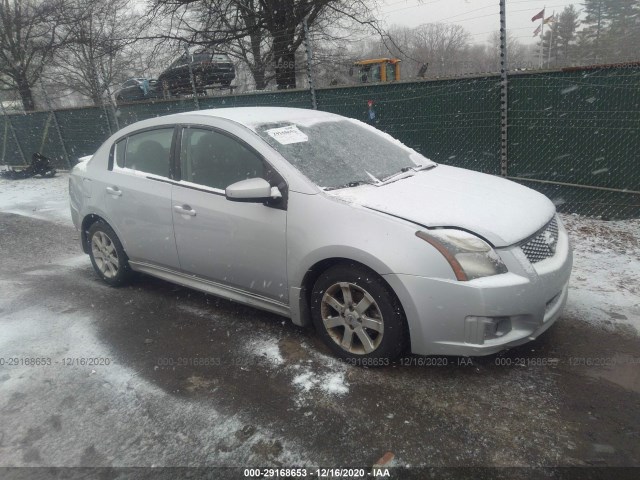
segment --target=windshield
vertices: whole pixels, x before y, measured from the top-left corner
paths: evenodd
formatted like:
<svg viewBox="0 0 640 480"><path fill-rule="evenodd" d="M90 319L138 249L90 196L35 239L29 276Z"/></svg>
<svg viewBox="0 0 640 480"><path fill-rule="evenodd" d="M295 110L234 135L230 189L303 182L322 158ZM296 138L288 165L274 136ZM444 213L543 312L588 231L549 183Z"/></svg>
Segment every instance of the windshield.
<svg viewBox="0 0 640 480"><path fill-rule="evenodd" d="M257 133L268 143L314 183L322 188L331 189L356 185L362 183L375 183L408 168L432 164L432 162L400 142L385 134L354 120L342 120L327 121L306 125L293 122L284 122L261 124L256 129Z"/></svg>
<svg viewBox="0 0 640 480"><path fill-rule="evenodd" d="M194 53L192 62L198 62L211 61L212 57L212 53L203 52L201 53L195 54Z"/></svg>

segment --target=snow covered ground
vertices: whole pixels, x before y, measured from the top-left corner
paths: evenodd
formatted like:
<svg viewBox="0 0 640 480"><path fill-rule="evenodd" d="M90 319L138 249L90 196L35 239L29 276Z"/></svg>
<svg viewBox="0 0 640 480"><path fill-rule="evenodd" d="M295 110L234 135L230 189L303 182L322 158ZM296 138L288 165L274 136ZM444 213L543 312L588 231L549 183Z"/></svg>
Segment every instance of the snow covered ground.
<svg viewBox="0 0 640 480"><path fill-rule="evenodd" d="M571 238L575 257L569 297L566 312L594 326L607 329L620 328L640 333L640 220L604 221L571 215L562 216ZM68 201L68 174L62 173L52 179L36 178L18 181L0 180L0 211L8 212L51 221L61 224L71 224Z"/></svg>
<svg viewBox="0 0 640 480"><path fill-rule="evenodd" d="M59 173L53 178L42 178L38 177L22 180L12 180L0 179L0 211L18 214L51 221L61 224L71 224L68 190L68 173Z"/></svg>
<svg viewBox="0 0 640 480"><path fill-rule="evenodd" d="M619 221L604 221L584 218L574 215L562 215L563 220L571 238L574 251L574 265L570 285L569 297L565 313L598 327L608 329L623 329L640 334L640 219L634 219Z"/></svg>

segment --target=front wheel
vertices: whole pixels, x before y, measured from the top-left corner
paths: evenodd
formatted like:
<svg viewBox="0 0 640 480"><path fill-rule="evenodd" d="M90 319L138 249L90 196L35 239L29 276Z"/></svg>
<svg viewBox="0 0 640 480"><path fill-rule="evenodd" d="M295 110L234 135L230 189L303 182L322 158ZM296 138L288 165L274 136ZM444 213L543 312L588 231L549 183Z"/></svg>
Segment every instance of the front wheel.
<svg viewBox="0 0 640 480"><path fill-rule="evenodd" d="M87 234L90 248L90 256L92 264L97 274L107 283L112 286L121 286L127 284L130 280L133 273L121 243L112 228L104 222L100 221L93 224L89 229Z"/></svg>
<svg viewBox="0 0 640 480"><path fill-rule="evenodd" d="M332 267L321 274L313 289L311 299L311 314L314 325L324 341L334 354L355 364L368 365L381 365L386 363L374 362L370 360L394 360L405 350L408 337L403 312L397 297L383 279L373 272L357 264L342 264Z"/></svg>

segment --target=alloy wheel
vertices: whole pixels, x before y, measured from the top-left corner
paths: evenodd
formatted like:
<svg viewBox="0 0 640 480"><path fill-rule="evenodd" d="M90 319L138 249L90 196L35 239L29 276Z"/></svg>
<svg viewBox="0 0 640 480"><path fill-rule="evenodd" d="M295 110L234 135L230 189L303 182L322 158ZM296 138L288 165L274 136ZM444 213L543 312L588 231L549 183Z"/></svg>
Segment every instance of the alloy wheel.
<svg viewBox="0 0 640 480"><path fill-rule="evenodd" d="M96 265L101 273L107 278L113 278L118 274L119 266L119 261L117 251L113 242L105 232L97 231L93 236L91 242L92 253L95 260Z"/></svg>
<svg viewBox="0 0 640 480"><path fill-rule="evenodd" d="M379 307L372 295L362 288L352 283L344 282L332 284L323 294L320 311L323 324L331 339L343 349L352 354L362 355L370 353L377 349L382 341L384 330L383 318Z"/></svg>

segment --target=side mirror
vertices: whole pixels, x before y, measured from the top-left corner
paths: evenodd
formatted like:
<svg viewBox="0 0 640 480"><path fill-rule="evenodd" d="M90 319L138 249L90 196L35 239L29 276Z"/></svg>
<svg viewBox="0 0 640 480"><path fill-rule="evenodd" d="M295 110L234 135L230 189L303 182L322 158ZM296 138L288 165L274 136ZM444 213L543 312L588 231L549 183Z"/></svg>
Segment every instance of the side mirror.
<svg viewBox="0 0 640 480"><path fill-rule="evenodd" d="M261 202L270 199L281 198L282 195L277 187L272 187L264 178L249 178L251 179L242 180L231 185L226 188L225 193L226 199L234 201Z"/></svg>

